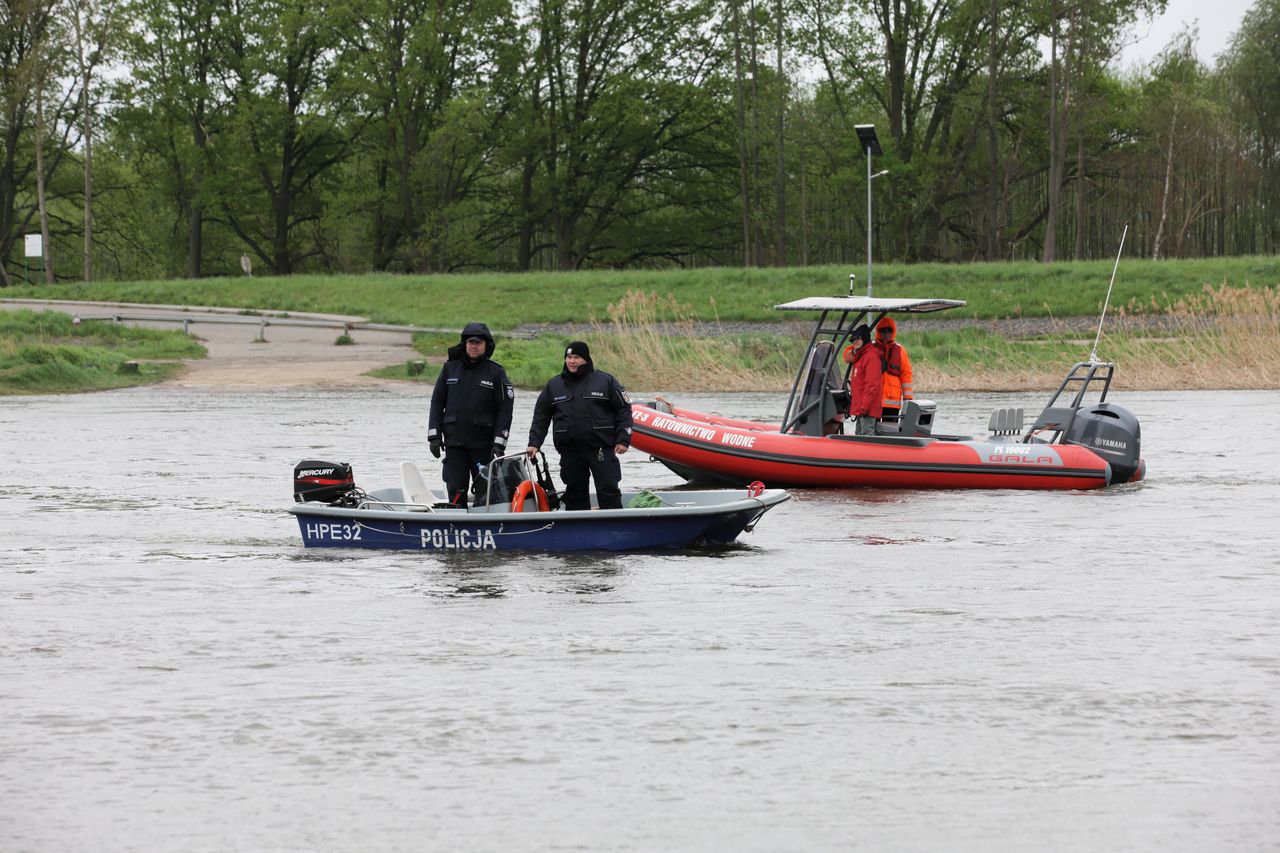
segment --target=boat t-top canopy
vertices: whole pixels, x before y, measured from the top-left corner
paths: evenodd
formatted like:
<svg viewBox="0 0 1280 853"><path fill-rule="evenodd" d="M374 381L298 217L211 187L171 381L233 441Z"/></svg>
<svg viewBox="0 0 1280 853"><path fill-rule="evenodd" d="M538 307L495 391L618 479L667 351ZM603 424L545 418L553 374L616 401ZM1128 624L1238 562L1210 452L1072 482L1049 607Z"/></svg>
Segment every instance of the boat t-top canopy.
<svg viewBox="0 0 1280 853"><path fill-rule="evenodd" d="M810 297L774 306L775 310L794 311L845 311L859 313L928 313L966 306L966 302L962 300L932 299L893 299L859 296L838 296L834 297Z"/></svg>
<svg viewBox="0 0 1280 853"><path fill-rule="evenodd" d="M840 355L844 346L851 338L857 324L872 325L888 313L928 313L965 306L961 300L884 298L851 296L810 297L774 306L776 310L820 312L789 398L781 429L783 433L799 428L813 435L822 435L826 424L840 409L834 397L847 387L851 366L842 367Z"/></svg>

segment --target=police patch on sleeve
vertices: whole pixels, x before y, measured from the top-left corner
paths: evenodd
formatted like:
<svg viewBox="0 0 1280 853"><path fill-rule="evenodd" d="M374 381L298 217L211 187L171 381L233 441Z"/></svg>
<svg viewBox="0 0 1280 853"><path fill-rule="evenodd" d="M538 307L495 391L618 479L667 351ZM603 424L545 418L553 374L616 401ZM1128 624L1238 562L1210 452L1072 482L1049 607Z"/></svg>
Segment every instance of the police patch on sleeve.
<svg viewBox="0 0 1280 853"><path fill-rule="evenodd" d="M513 385L507 384L505 387L506 397L509 399L514 399L515 393Z"/></svg>

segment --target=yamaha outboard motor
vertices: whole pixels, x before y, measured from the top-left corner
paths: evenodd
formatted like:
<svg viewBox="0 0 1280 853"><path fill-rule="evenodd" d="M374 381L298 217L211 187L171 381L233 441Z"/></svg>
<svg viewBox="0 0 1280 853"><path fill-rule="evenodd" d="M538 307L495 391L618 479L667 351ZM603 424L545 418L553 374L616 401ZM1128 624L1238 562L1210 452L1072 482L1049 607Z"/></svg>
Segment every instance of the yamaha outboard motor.
<svg viewBox="0 0 1280 853"><path fill-rule="evenodd" d="M1083 406L1077 410L1062 438L1063 442L1084 447L1096 453L1110 464L1111 470L1109 485L1128 482L1138 470L1141 463L1140 444L1140 426L1135 416L1126 409L1118 405L1104 402L1089 406Z"/></svg>

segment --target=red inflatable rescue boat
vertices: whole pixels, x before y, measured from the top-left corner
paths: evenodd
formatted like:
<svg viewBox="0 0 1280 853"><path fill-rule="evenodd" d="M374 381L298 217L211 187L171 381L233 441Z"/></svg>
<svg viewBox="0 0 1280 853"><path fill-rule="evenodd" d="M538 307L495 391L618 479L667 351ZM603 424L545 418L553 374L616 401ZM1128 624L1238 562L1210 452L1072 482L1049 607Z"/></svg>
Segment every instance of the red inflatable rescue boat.
<svg viewBox="0 0 1280 853"><path fill-rule="evenodd" d="M1141 480L1145 474L1138 420L1127 410L1106 400L1115 365L1092 360L1075 364L1039 415L1025 428L1022 408L997 409L990 417L987 437L933 434L932 427L937 405L930 401L906 401L897 421L879 422L876 435L843 434L849 370L838 357L856 325L872 325L889 313L926 313L964 305L954 300L851 297L813 297L777 306L779 310L817 311L820 315L781 422L770 424L733 419L672 406L664 400L635 404L633 445L691 482L740 486L760 479L771 486L808 487L1088 489Z"/></svg>

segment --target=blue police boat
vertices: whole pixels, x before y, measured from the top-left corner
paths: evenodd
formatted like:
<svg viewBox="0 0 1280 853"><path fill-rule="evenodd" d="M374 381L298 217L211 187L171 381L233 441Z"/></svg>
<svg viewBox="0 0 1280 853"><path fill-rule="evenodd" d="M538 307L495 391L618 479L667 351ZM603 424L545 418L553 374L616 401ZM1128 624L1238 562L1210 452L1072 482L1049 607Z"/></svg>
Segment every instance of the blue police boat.
<svg viewBox="0 0 1280 853"><path fill-rule="evenodd" d="M568 510L560 506L544 458L528 459L522 453L495 459L483 473L467 509L448 503L445 494L427 488L414 462L401 463L401 486L366 491L356 486L350 465L306 460L294 468L295 515L305 547L397 549L430 552L509 551L567 552L588 550L619 551L727 545L752 528L769 509L790 498L788 492L754 483L744 490L666 491L623 491L623 509L599 509L592 494L592 510Z"/></svg>

